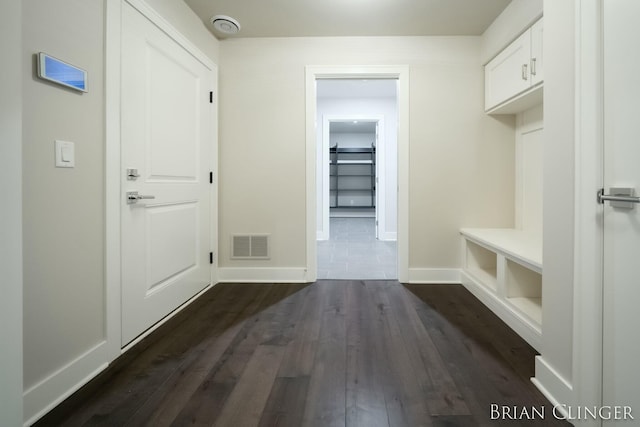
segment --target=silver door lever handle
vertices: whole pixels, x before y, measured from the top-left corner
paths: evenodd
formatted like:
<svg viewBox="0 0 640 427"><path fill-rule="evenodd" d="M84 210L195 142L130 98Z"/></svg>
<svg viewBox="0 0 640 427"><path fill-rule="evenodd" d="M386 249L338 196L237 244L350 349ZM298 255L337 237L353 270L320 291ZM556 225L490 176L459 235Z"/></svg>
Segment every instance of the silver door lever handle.
<svg viewBox="0 0 640 427"><path fill-rule="evenodd" d="M133 204L137 203L137 201L145 199L155 199L155 196L151 195L142 195L140 194L136 191L130 191L126 193L127 203L128 204Z"/></svg>
<svg viewBox="0 0 640 427"><path fill-rule="evenodd" d="M626 208L633 208L635 203L636 204L640 203L640 197L633 196L635 192L633 188L611 188L610 190L612 194L608 195L604 194L604 189L599 189L597 196L598 203L602 204L606 201L610 201L613 207Z"/></svg>

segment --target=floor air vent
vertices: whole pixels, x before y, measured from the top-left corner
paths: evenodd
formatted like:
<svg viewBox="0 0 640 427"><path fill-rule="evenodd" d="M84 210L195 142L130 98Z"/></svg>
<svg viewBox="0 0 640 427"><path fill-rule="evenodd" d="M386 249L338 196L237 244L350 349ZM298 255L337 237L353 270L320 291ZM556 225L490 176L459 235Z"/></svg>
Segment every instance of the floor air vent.
<svg viewBox="0 0 640 427"><path fill-rule="evenodd" d="M269 259L269 235L234 235L232 238L232 259Z"/></svg>

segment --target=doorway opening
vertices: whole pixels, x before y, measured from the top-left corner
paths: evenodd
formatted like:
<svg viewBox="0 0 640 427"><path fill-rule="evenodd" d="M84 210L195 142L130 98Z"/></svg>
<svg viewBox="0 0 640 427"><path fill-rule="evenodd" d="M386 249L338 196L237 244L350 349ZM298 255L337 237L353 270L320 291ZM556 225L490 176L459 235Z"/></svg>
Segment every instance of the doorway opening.
<svg viewBox="0 0 640 427"><path fill-rule="evenodd" d="M398 123L397 79L317 79L316 84L317 94L316 105L317 121L317 196L318 216L317 245L318 279L398 279L397 248L398 175L397 171Z"/></svg>

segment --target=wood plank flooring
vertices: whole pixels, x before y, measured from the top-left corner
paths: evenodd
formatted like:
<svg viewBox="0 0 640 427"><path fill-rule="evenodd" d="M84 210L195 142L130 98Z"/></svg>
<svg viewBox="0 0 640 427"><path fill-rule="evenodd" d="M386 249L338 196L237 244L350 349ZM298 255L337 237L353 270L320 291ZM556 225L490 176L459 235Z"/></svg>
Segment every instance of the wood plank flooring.
<svg viewBox="0 0 640 427"><path fill-rule="evenodd" d="M460 285L422 285L404 286L395 281L324 281L308 285L282 284L219 284L112 364L108 369L38 422L36 426L364 426L541 426L570 425L555 419L550 406L531 383L536 352ZM546 419L492 420L491 404L507 407L512 415L544 407Z"/></svg>

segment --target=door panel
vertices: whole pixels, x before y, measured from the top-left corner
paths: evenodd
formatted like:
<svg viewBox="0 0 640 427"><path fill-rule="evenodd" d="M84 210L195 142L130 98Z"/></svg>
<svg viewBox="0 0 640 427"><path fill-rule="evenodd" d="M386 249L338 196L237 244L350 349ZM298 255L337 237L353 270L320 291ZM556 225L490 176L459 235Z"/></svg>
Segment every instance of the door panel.
<svg viewBox="0 0 640 427"><path fill-rule="evenodd" d="M172 58L170 53L161 50L156 46L148 44L146 48L150 75L147 89L149 112L149 137L146 142L149 165L150 180L183 180L196 181L198 174L199 141L200 117L201 110L198 101L207 89L201 87L202 81L196 70L187 69L179 60L185 61L190 58Z"/></svg>
<svg viewBox="0 0 640 427"><path fill-rule="evenodd" d="M181 275L187 274L198 267L197 251L199 244L198 226L200 221L198 217L198 203L191 202L182 204L147 208L146 213L147 231L146 229L148 261L149 270L147 278L147 286L148 292L154 290Z"/></svg>
<svg viewBox="0 0 640 427"><path fill-rule="evenodd" d="M122 162L121 166L123 195L121 208L122 248L122 346L126 345L211 283L209 256L211 249L211 188L209 181L212 159L214 112L208 95L215 82L215 73L145 17L125 2L123 7L122 28ZM128 203L124 194L131 191L154 198ZM137 168L139 178L127 179L127 168Z"/></svg>
<svg viewBox="0 0 640 427"><path fill-rule="evenodd" d="M607 201L604 205L604 242L603 367L603 405L633 407L637 412L640 408L639 376L638 363L640 356L640 334L638 330L638 304L640 300L640 280L638 276L638 257L640 253L640 209L637 204L633 209L614 208ZM638 102L640 98L640 86L636 71L640 65L640 52L632 41L638 40L639 34L637 23L640 19L640 3L636 0L603 1L604 25L604 162L605 192L609 193L611 187L632 187L640 191L640 144L638 140L640 129ZM605 420L604 425L629 425L629 420Z"/></svg>

